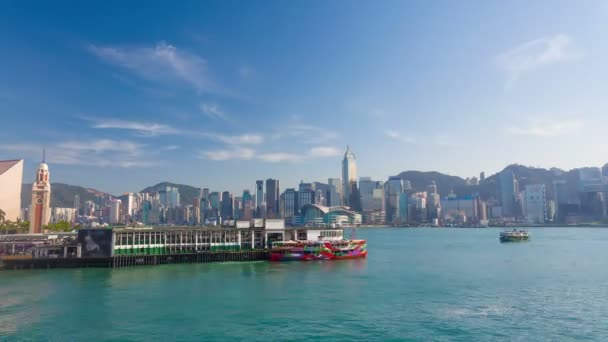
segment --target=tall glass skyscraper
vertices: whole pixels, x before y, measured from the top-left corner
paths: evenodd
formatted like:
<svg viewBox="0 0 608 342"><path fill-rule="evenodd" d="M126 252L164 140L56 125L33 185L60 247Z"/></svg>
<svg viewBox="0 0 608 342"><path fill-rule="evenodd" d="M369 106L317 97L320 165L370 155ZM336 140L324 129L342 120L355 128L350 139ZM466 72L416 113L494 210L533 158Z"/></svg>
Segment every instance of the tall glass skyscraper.
<svg viewBox="0 0 608 342"><path fill-rule="evenodd" d="M259 218L261 218L262 208L265 198L264 200L264 181L262 180L257 180L256 183L256 188L255 192L256 200L255 198L256 203L255 204L255 216Z"/></svg>
<svg viewBox="0 0 608 342"><path fill-rule="evenodd" d="M401 195L404 193L404 187L403 180L399 177L394 176L389 178L387 182L384 183L384 187L386 211L386 223L400 223L400 216L402 213L400 209L400 206L403 202ZM407 205L407 200L405 202Z"/></svg>
<svg viewBox="0 0 608 342"><path fill-rule="evenodd" d="M280 216L279 205L279 179L266 179L266 206L267 218L277 218Z"/></svg>
<svg viewBox="0 0 608 342"><path fill-rule="evenodd" d="M357 172L356 157L348 145L346 150L342 164L342 188L343 204L347 206L351 206L351 193L357 189Z"/></svg>
<svg viewBox="0 0 608 342"><path fill-rule="evenodd" d="M503 170L499 175L499 180L501 196L502 206L502 212L503 216L507 217L511 217L515 215L515 200L516 188L514 174L511 170Z"/></svg>

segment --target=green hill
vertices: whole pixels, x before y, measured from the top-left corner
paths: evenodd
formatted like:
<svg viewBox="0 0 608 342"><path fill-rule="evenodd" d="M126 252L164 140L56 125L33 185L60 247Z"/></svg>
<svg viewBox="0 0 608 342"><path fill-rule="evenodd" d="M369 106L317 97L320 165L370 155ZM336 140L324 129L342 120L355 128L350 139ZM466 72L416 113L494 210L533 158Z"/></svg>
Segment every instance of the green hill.
<svg viewBox="0 0 608 342"><path fill-rule="evenodd" d="M167 182L162 182L153 186L147 187L139 192L144 193L154 194L159 190L168 186L172 187L176 187L179 189L180 197L180 203L183 205L188 205L193 204L195 198L199 196L200 192L199 188L187 185L182 184L178 184Z"/></svg>
<svg viewBox="0 0 608 342"><path fill-rule="evenodd" d="M51 199L50 203L51 207L57 207L74 208L74 199L75 195L79 195L80 197L81 204L87 201L94 201L97 195L109 195L109 194L93 189L76 186L60 183L51 183ZM30 205L31 199L32 184L22 184L22 193L21 197L22 203L21 207L27 207Z"/></svg>

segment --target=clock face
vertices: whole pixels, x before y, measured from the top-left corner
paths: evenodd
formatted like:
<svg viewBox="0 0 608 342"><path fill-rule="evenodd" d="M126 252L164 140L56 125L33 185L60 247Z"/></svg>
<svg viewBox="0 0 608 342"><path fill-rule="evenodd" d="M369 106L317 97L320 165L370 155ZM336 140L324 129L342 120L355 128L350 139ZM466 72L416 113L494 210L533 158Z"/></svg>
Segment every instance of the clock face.
<svg viewBox="0 0 608 342"><path fill-rule="evenodd" d="M39 197L36 201L37 204L42 204L42 199L40 198Z"/></svg>

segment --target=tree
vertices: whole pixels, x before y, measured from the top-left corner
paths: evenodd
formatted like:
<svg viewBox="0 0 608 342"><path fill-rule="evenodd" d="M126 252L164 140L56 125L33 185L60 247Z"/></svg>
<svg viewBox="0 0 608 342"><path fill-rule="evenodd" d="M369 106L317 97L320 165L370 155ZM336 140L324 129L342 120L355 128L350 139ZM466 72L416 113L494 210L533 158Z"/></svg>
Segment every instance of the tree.
<svg viewBox="0 0 608 342"><path fill-rule="evenodd" d="M55 223L48 223L50 224L44 226L43 228L44 230L48 230L54 232L68 232L72 231L72 228L70 223L63 220Z"/></svg>

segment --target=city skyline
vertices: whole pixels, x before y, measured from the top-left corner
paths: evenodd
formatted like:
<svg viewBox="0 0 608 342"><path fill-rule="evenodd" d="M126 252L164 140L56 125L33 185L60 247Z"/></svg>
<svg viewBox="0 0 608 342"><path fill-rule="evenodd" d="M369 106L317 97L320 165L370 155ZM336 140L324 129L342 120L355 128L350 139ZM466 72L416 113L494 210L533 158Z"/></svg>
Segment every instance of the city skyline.
<svg viewBox="0 0 608 342"><path fill-rule="evenodd" d="M5 130L0 138L0 160L24 159L24 181L29 183L39 163L41 150L46 147L55 182L86 186L111 193L137 192L149 185L165 181L202 187L210 185L236 193L245 188L254 191L255 179L280 179L283 189L296 186L300 180L310 181L341 177L339 160L347 144L357 153L358 175L382 180L406 170L436 171L467 178L484 171L491 175L512 163L552 168L600 167L607 161L593 146L601 146L607 106L601 82L608 72L604 65L608 49L600 44L608 9L604 2L593 1L584 6L566 2L487 4L444 3L441 7L423 3L385 2L380 4L312 3L245 3L235 12L231 3L181 3L171 7L137 8L137 4L122 4L102 10L95 4L43 4L8 2L0 5L0 36L12 53L1 55L0 112Z"/></svg>

